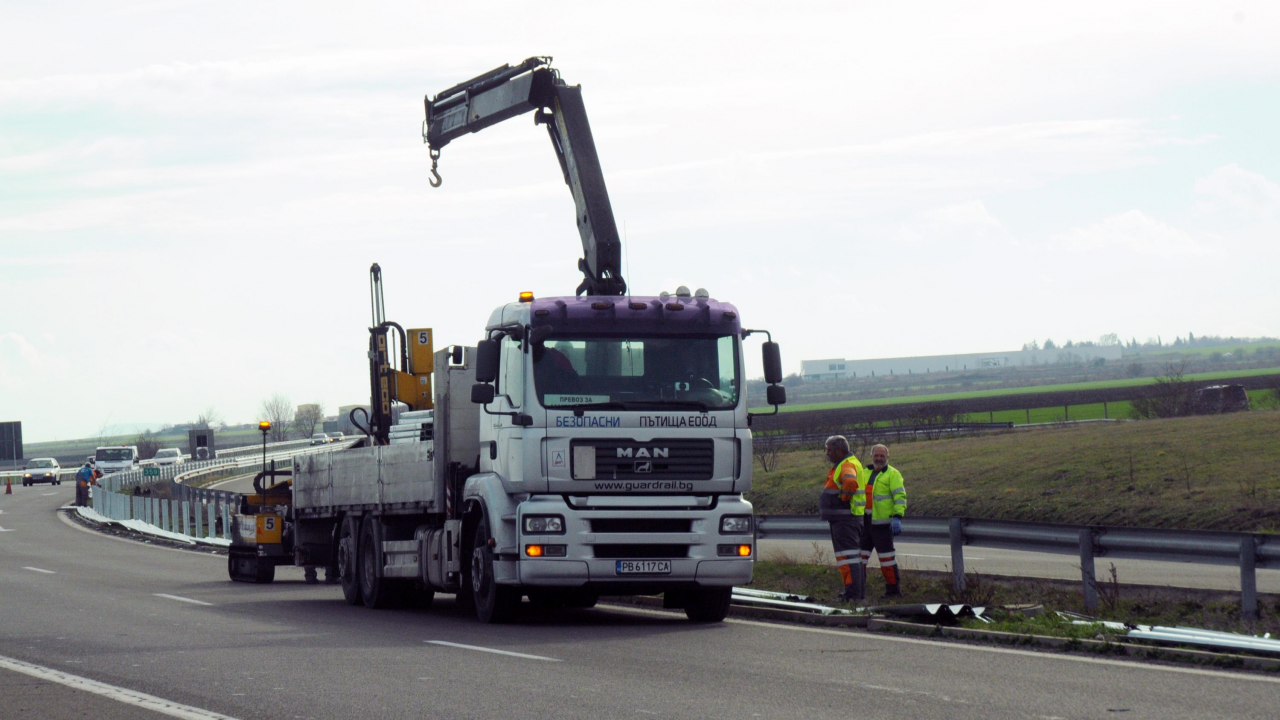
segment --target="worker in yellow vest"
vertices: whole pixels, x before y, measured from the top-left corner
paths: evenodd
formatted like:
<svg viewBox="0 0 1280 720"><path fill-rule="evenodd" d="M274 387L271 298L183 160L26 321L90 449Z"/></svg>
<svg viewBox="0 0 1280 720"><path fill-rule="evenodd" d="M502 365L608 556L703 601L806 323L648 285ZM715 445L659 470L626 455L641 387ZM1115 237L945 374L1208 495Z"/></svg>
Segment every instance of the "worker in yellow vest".
<svg viewBox="0 0 1280 720"><path fill-rule="evenodd" d="M865 495L864 468L851 452L847 439L842 436L834 436L827 439L825 446L826 457L832 466L819 499L819 516L829 523L835 559L844 584L842 599L851 602L864 599L865 575L862 567L861 542L862 519L853 513L854 506L862 507L854 500Z"/></svg>
<svg viewBox="0 0 1280 720"><path fill-rule="evenodd" d="M872 448L872 462L863 468L865 483L864 521L860 540L862 571L865 575L873 548L877 553L881 571L886 584L886 598L901 596L900 575L893 538L901 533L901 520L905 515L907 498L902 475L897 469L888 464L889 450L884 444L878 444Z"/></svg>

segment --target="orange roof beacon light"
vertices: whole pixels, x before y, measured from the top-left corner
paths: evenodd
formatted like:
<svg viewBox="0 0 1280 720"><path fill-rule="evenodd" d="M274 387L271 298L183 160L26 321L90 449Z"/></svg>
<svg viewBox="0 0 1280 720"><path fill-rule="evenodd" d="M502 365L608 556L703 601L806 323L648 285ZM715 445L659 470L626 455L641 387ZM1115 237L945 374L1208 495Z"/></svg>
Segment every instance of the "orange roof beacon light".
<svg viewBox="0 0 1280 720"><path fill-rule="evenodd" d="M263 442L263 472L265 473L267 468L266 457L267 436L272 426L269 421L264 420L259 422L258 427L262 434Z"/></svg>
<svg viewBox="0 0 1280 720"><path fill-rule="evenodd" d="M534 294L530 291L523 291L519 293L519 303L531 303L534 299Z"/></svg>

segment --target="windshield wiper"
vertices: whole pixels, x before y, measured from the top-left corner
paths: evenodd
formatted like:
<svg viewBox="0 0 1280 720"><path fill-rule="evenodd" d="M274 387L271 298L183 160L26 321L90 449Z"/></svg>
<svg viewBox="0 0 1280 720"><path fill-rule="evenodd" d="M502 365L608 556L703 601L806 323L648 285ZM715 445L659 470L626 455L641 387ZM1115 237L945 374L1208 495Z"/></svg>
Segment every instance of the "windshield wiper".
<svg viewBox="0 0 1280 720"><path fill-rule="evenodd" d="M608 409L625 409L626 404L618 401L604 401L606 402L585 403L558 405L547 405L547 409L580 411L581 410Z"/></svg>

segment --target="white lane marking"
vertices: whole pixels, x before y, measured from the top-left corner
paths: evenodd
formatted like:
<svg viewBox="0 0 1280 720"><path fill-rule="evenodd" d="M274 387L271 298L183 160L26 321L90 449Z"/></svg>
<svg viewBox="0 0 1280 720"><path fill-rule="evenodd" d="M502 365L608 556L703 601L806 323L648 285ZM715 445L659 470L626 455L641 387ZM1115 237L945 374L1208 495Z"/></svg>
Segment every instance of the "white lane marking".
<svg viewBox="0 0 1280 720"><path fill-rule="evenodd" d="M1280 678L1195 668L1186 668L1152 664L1136 661L1118 660L966 644L962 643L893 636L887 634L795 626L749 620L728 618L723 622L771 629L831 635L861 640L893 642L959 650L1015 655L1048 660L1066 661L1122 667L1133 670L1146 670L1206 676L1222 679L1280 684ZM673 612L608 604L606 609L673 619L684 615Z"/></svg>
<svg viewBox="0 0 1280 720"><path fill-rule="evenodd" d="M561 662L561 660L553 658L483 647L436 640L425 641L431 644L471 650L527 659L555 662Z"/></svg>
<svg viewBox="0 0 1280 720"><path fill-rule="evenodd" d="M33 567L28 566L24 566L23 569L46 574L56 574L56 572L50 570Z"/></svg>
<svg viewBox="0 0 1280 720"><path fill-rule="evenodd" d="M155 696L70 674L56 669L40 666L0 655L0 667L28 675L43 680L54 682L76 689L104 696L122 703L137 706L157 713L184 720L237 720L229 716L163 699Z"/></svg>
<svg viewBox="0 0 1280 720"><path fill-rule="evenodd" d="M56 495L59 493L42 493L41 496L47 497Z"/></svg>
<svg viewBox="0 0 1280 720"><path fill-rule="evenodd" d="M15 531L12 529L8 529L1 527L0 528L0 532L10 532Z"/></svg>
<svg viewBox="0 0 1280 720"><path fill-rule="evenodd" d="M155 593L154 596L204 606L211 606L214 604L206 602L174 595L159 593Z"/></svg>
<svg viewBox="0 0 1280 720"><path fill-rule="evenodd" d="M898 556L909 557L934 558L951 560L951 556L923 554L917 554L898 552ZM985 560L985 558L966 555L965 558L966 561L977 560Z"/></svg>

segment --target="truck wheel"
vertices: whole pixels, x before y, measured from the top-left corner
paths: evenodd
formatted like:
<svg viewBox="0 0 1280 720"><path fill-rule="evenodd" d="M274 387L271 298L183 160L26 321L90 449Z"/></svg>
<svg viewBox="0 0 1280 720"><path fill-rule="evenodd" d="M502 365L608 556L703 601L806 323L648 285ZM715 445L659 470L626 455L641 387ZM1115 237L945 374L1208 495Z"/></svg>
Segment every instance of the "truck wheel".
<svg viewBox="0 0 1280 720"><path fill-rule="evenodd" d="M376 609L386 608L394 605L397 594L396 589L391 582L378 576L379 570L377 559L377 535L375 525L378 521L374 516L367 516L363 523L360 537L358 574L361 594L366 607Z"/></svg>
<svg viewBox="0 0 1280 720"><path fill-rule="evenodd" d="M497 585L493 565L493 550L489 545L490 537L486 522L482 520L478 525L475 532L471 562L471 585L477 617L483 623L505 623L514 620L518 612L521 595L514 587Z"/></svg>
<svg viewBox="0 0 1280 720"><path fill-rule="evenodd" d="M689 592L685 611L688 619L697 622L721 622L727 615L731 599L732 587L723 588L700 588Z"/></svg>
<svg viewBox="0 0 1280 720"><path fill-rule="evenodd" d="M358 575L357 534L355 530L355 523L349 518L345 518L342 523L341 532L337 552L339 579L346 602L351 605L360 604L362 600Z"/></svg>

